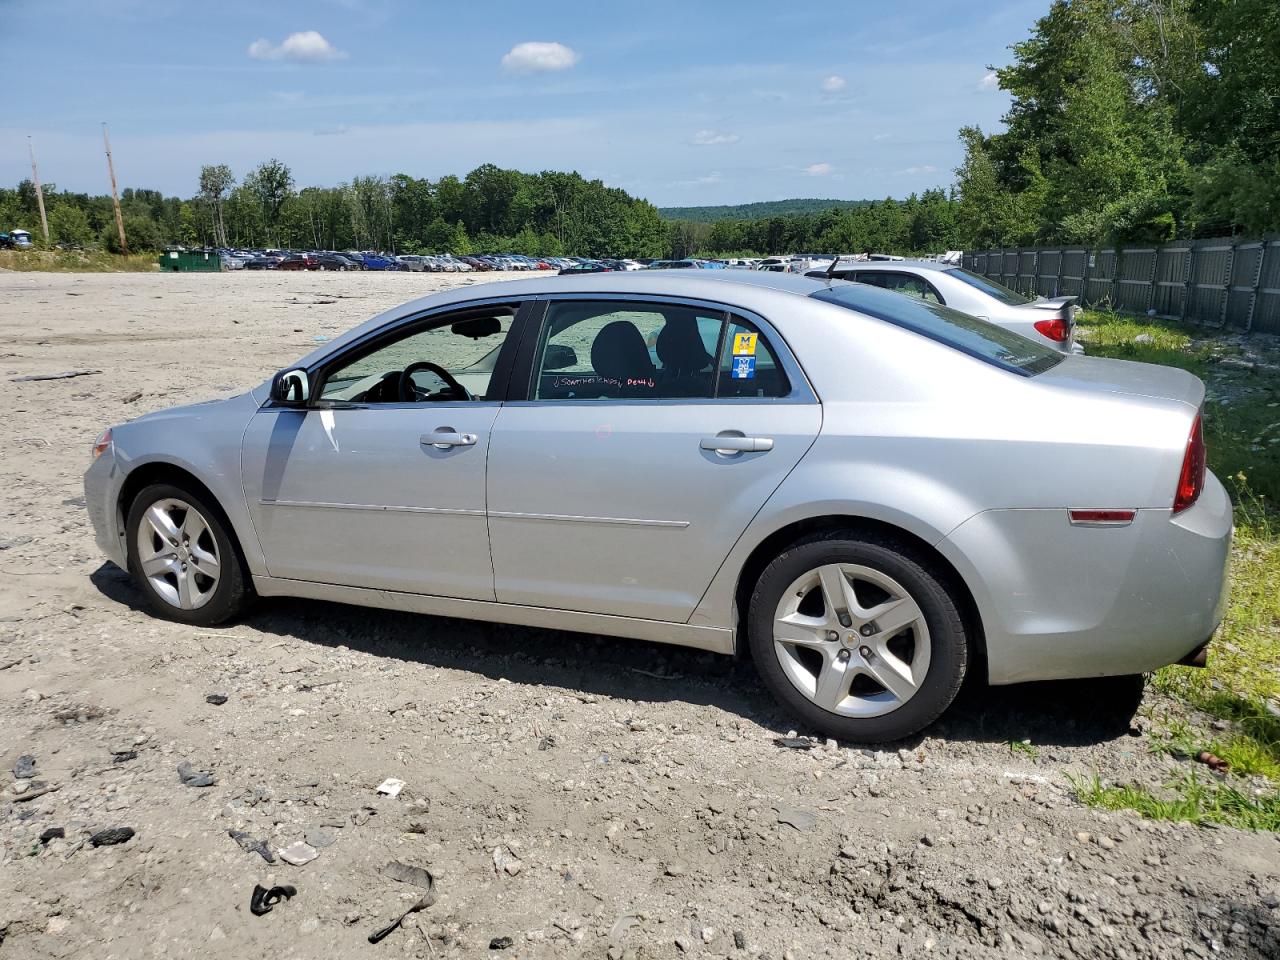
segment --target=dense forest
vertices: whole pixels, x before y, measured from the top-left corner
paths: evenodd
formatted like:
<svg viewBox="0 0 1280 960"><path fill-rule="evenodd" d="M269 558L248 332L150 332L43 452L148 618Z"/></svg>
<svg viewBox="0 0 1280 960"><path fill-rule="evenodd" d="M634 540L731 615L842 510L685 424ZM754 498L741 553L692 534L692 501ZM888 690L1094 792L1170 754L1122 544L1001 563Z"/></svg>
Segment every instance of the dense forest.
<svg viewBox="0 0 1280 960"><path fill-rule="evenodd" d="M659 213L665 220L679 220L703 223L711 223L721 220L756 220L779 216L820 213L831 209L856 207L870 202L865 200L848 200L805 198L774 200L732 205L697 206L659 208Z"/></svg>
<svg viewBox="0 0 1280 960"><path fill-rule="evenodd" d="M686 257L828 251L909 253L1044 243L1100 244L1280 230L1280 3L1275 0L1055 0L996 76L1013 100L1000 133L967 127L958 132L965 152L952 187L885 201L792 201L727 208L674 208L680 219L665 219L653 204L572 172L525 173L484 164L463 177L361 176L334 187L297 187L287 165L272 159L237 177L225 164L205 166L187 199L127 188L121 198L130 247L146 251L167 244L381 249L402 252L511 252L551 255ZM109 197L60 191L50 184L45 193L53 242L117 246ZM0 228L38 226L35 191L30 181L0 191Z"/></svg>

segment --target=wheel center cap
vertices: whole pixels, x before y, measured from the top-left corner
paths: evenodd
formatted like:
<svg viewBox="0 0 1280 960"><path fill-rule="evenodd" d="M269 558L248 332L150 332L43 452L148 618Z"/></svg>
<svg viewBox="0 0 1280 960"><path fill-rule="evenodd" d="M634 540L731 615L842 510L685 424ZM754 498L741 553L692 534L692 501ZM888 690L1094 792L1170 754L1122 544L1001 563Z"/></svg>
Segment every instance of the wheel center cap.
<svg viewBox="0 0 1280 960"><path fill-rule="evenodd" d="M187 561L190 557L190 551L184 544L178 547L178 554L180 560Z"/></svg>
<svg viewBox="0 0 1280 960"><path fill-rule="evenodd" d="M851 648L857 645L858 638L855 634L849 633L841 641L843 647L847 648Z"/></svg>

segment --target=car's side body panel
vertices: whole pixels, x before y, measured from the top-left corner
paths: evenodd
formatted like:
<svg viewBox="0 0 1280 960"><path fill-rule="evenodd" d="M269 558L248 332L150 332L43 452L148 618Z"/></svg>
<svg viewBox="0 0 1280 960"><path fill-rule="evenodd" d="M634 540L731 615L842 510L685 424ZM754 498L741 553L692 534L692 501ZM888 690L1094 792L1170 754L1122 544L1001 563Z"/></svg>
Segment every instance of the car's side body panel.
<svg viewBox="0 0 1280 960"><path fill-rule="evenodd" d="M1020 376L903 328L809 297L820 282L758 272L676 271L527 280L456 290L397 308L325 345L296 366L315 369L384 327L457 304L578 294L654 294L720 304L761 317L800 364L815 402L751 405L751 423L722 421L723 405L655 401L554 408L520 402L464 405L493 426L488 471L474 471L465 503L413 501L422 472L409 465L376 479L381 488L324 493L325 452L369 450L366 437L332 436L317 409L291 415L317 424L303 441L313 456L297 477L302 499L338 506L332 523L308 524L305 506L291 522L295 566L268 566L258 539L265 503L289 498L268 489L270 443L242 442L251 421L268 430L267 385L240 397L153 414L115 429L113 448L86 473L87 502L104 553L124 565L118 497L128 474L148 462L178 466L205 484L227 513L261 593L315 597L442 614L637 637L732 651L738 586L747 557L773 533L812 517L865 518L902 529L941 554L974 597L995 682L1128 672L1170 663L1206 638L1220 617L1232 512L1223 488L1211 477L1197 505L1171 518L1174 487L1203 387L1181 371L1069 356L1037 377ZM410 525L440 507L470 526L469 541L494 547L498 588L473 589L390 567L450 564L454 533L442 533L440 554L399 550L387 516L341 507L402 507ZM359 536L391 545L384 578L357 579L350 571L305 570L306 555L340 551ZM775 449L725 464L709 462L698 440L725 429L772 435ZM1069 509L1136 510L1128 527L1072 527ZM441 405L423 412L433 428L448 411Z"/></svg>

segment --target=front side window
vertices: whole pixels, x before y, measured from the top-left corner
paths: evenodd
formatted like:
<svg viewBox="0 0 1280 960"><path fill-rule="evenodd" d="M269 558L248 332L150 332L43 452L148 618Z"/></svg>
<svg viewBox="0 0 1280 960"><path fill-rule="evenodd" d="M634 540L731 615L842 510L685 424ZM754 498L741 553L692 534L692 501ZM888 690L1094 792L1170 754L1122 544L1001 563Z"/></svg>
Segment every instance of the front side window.
<svg viewBox="0 0 1280 960"><path fill-rule="evenodd" d="M1002 327L939 304L897 295L884 290L858 284L844 284L815 292L812 297L904 328L1005 369L1029 376L1042 372L1061 362L1063 355Z"/></svg>
<svg viewBox="0 0 1280 960"><path fill-rule="evenodd" d="M947 271L948 275L986 294L1007 305L1018 306L1032 302L1033 300L995 281L962 268L955 268Z"/></svg>
<svg viewBox="0 0 1280 960"><path fill-rule="evenodd" d="M533 400L653 399L657 400L785 396L790 388L772 350L755 327L716 309L663 303L615 301L568 301L549 305L534 366Z"/></svg>
<svg viewBox="0 0 1280 960"><path fill-rule="evenodd" d="M426 327L416 326L393 339L381 343L325 373L319 400L359 403L405 403L496 400L502 398L490 395L490 385L500 350L511 328L515 308L502 306L430 322Z"/></svg>

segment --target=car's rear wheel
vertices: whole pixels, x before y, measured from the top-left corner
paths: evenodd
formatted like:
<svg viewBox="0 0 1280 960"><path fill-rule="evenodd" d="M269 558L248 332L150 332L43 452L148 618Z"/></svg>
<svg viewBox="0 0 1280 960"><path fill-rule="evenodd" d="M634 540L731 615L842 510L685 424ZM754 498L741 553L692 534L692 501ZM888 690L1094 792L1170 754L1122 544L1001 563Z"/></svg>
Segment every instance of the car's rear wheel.
<svg viewBox="0 0 1280 960"><path fill-rule="evenodd" d="M856 538L848 533L823 535L800 541L779 555L760 575L749 603L748 642L760 676L774 695L813 728L826 735L854 742L878 742L905 738L933 722L951 704L965 676L969 653L965 624L955 597L928 559L905 543L872 536Z"/></svg>
<svg viewBox="0 0 1280 960"><path fill-rule="evenodd" d="M253 593L223 513L199 495L170 484L156 484L144 488L132 502L126 522L130 572L153 610L162 617L190 624L215 625L242 613Z"/></svg>

